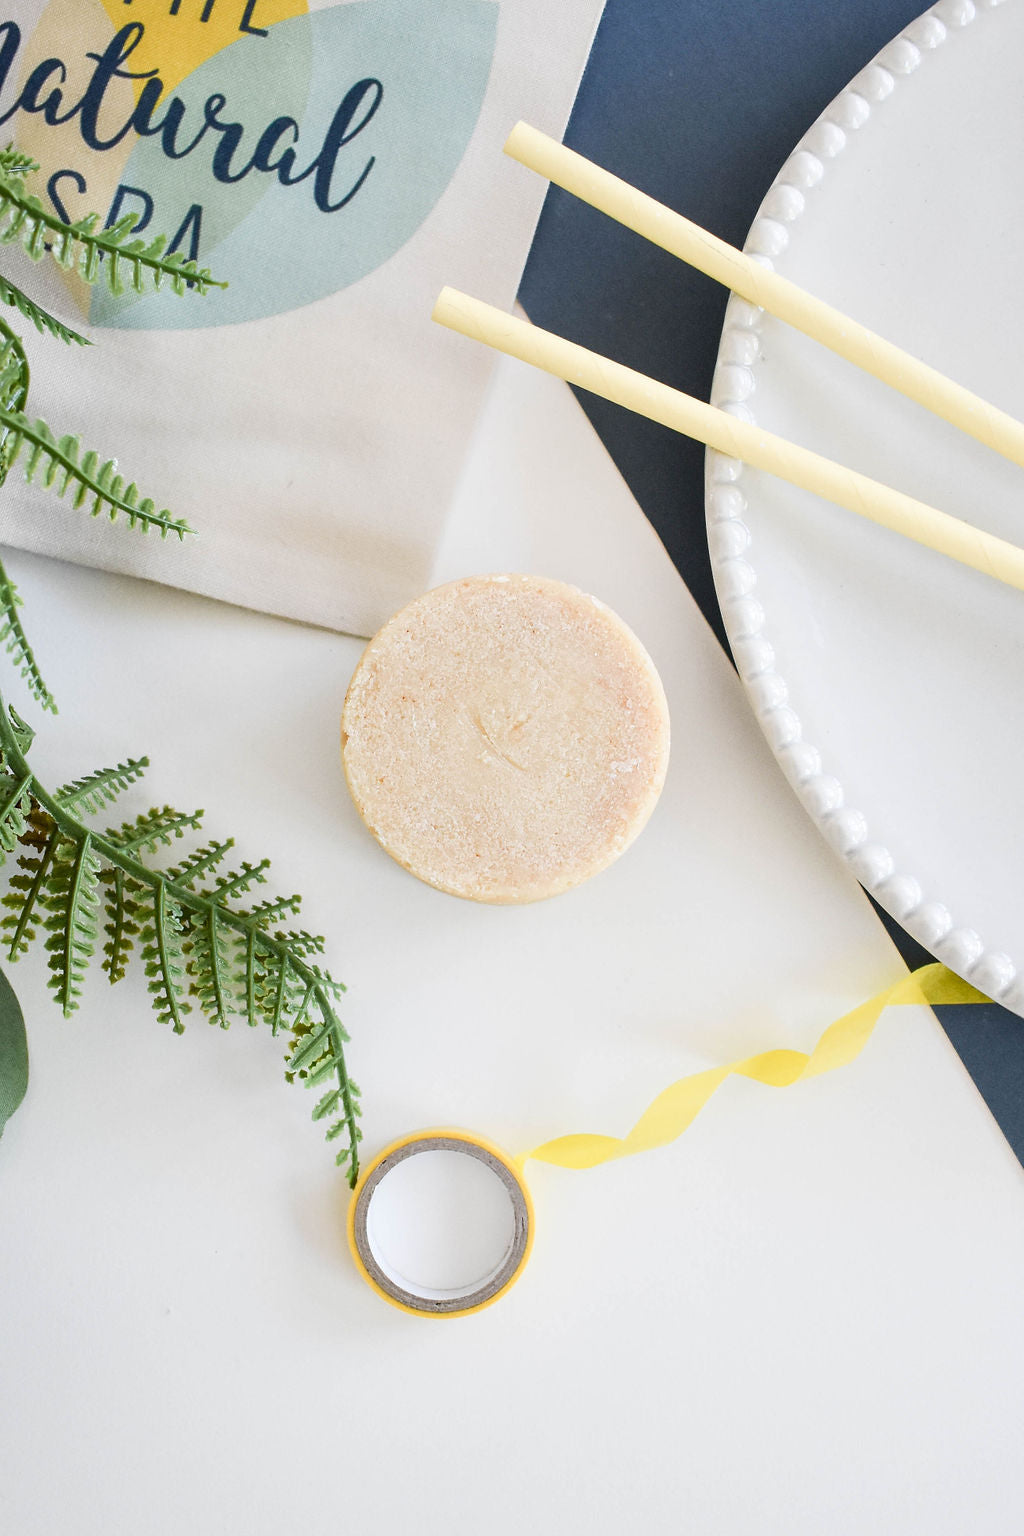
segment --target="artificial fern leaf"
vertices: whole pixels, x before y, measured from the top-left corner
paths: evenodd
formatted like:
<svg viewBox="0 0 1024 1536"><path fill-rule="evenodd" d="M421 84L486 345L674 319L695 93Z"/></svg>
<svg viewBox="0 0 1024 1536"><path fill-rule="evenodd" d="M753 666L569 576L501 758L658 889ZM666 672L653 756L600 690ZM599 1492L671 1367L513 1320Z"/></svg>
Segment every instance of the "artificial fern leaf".
<svg viewBox="0 0 1024 1536"><path fill-rule="evenodd" d="M3 904L9 908L0 921L5 937L9 935L9 959L16 960L27 951L30 944L37 936L33 924L48 877L60 835L53 821L36 807L31 818L31 833L27 830L22 839L23 851L18 860L20 872L10 878L11 891L3 898Z"/></svg>
<svg viewBox="0 0 1024 1536"><path fill-rule="evenodd" d="M246 892L256 883L265 883L265 872L270 866L270 859L265 859L254 865L243 862L241 869L219 880L210 891L204 893L222 901Z"/></svg>
<svg viewBox="0 0 1024 1536"><path fill-rule="evenodd" d="M0 319L0 403L7 409L22 410L26 404L30 380L29 364L20 339L4 320Z"/></svg>
<svg viewBox="0 0 1024 1536"><path fill-rule="evenodd" d="M331 1003L344 989L308 957L323 950L323 941L304 931L273 930L271 924L299 908L296 896L260 903L250 911L233 908L230 901L264 879L268 861L247 862L201 889L202 877L218 869L232 845L231 840L209 843L165 871L139 861L199 825L202 812L183 814L167 807L150 810L106 834L87 827L80 817L101 808L138 777L146 760L130 760L48 794L34 777L25 758L33 733L0 699L0 863L6 855L17 827L18 865L4 897L0 927L13 958L23 954L44 925L51 986L66 1015L78 1005L86 967L98 944L101 897L106 910L102 965L112 982L123 978L133 949L138 947L157 1016L181 1033L193 994L203 1012L225 1027L235 1014L292 1036L285 1076L321 1087L315 1112L330 1141L345 1139L336 1159L353 1183L358 1172L359 1092L348 1077L343 1049L348 1037Z"/></svg>
<svg viewBox="0 0 1024 1536"><path fill-rule="evenodd" d="M35 736L34 730L18 715L13 706L8 706L8 725L17 751L21 753L27 752L31 746ZM0 750L0 757L4 756Z"/></svg>
<svg viewBox="0 0 1024 1536"><path fill-rule="evenodd" d="M90 340L70 327L37 304L16 285L4 276L0 276L0 302L13 307L41 333L45 332L69 345L90 346Z"/></svg>
<svg viewBox="0 0 1024 1536"><path fill-rule="evenodd" d="M27 828L27 819L31 811L31 800L32 776L29 772L18 780L5 775L0 787L0 847L6 853L13 852Z"/></svg>
<svg viewBox="0 0 1024 1536"><path fill-rule="evenodd" d="M300 1028L296 1030L294 1047L287 1061L289 1073L293 1076L306 1074L330 1052L331 1029L329 1024L325 1022L317 1028L310 1028L304 1034ZM314 1118L318 1117L314 1110Z"/></svg>
<svg viewBox="0 0 1024 1536"><path fill-rule="evenodd" d="M335 1112L341 1099L341 1089L334 1089L329 1091L317 1103L312 1113L312 1119L317 1120L323 1119Z"/></svg>
<svg viewBox="0 0 1024 1536"><path fill-rule="evenodd" d="M0 169L0 244L21 243L34 261L40 261L49 249L60 267L77 272L88 283L96 283L103 275L112 293L124 292L122 273L127 269L133 286L142 293L147 280L159 288L166 277L178 293L190 286L198 293L228 285L216 282L207 269L175 252L167 257L156 241L127 240L135 225L135 215L127 215L109 229L96 229L101 215L91 214L67 224L25 188L25 170Z"/></svg>
<svg viewBox="0 0 1024 1536"><path fill-rule="evenodd" d="M293 1050L286 1064L286 1076L289 1081L302 1080L310 1087L333 1075L337 1081L337 1090L332 1088L320 1098L313 1112L314 1119L323 1119L340 1109L340 1118L328 1127L326 1137L333 1141L347 1131L349 1143L338 1152L335 1161L340 1166L349 1165L352 1183L358 1168L358 1143L362 1136L355 1122L360 1095L357 1087L347 1075L343 1048L347 1035L333 1011L326 993L319 983L314 983L311 993L319 1014L319 1023L304 1022L296 1028Z"/></svg>
<svg viewBox="0 0 1024 1536"><path fill-rule="evenodd" d="M113 803L119 794L131 784L141 778L149 764L149 759L145 757L137 760L130 759L111 768L100 770L62 787L56 791L55 798L61 809L80 815L84 813L96 813L109 803Z"/></svg>
<svg viewBox="0 0 1024 1536"><path fill-rule="evenodd" d="M40 169L39 164L26 154L14 147L13 143L9 143L6 147L0 149L0 171L7 175L21 178Z"/></svg>
<svg viewBox="0 0 1024 1536"><path fill-rule="evenodd" d="M113 459L100 464L98 452L90 450L79 460L80 443L77 437L69 434L57 440L49 426L41 419L32 423L22 411L0 408L0 431L6 433L3 443L9 466L14 464L24 451L24 475L30 484L42 468L44 485L61 498L72 487L72 504L77 510L88 500L92 516L106 514L112 522L120 515L125 517L131 527L156 528L164 538L171 532L181 539L193 531L185 521L173 518L167 509L157 510L151 498L140 498L135 482L126 485Z"/></svg>
<svg viewBox="0 0 1024 1536"><path fill-rule="evenodd" d="M106 937L102 966L112 984L124 978L131 952L144 924L146 887L132 875L119 868L107 868L101 872L101 881L106 888L107 920L104 929Z"/></svg>
<svg viewBox="0 0 1024 1536"><path fill-rule="evenodd" d="M305 955L322 954L324 950L324 941L322 937L310 934L304 930L291 930L276 933L279 941L285 944L294 952Z"/></svg>
<svg viewBox="0 0 1024 1536"><path fill-rule="evenodd" d="M231 1013L235 1011L234 984L236 975L232 938L223 928L217 905L212 902L201 916L197 915L191 926L186 952L193 992L204 1014L225 1029L229 1027Z"/></svg>
<svg viewBox="0 0 1024 1536"><path fill-rule="evenodd" d="M311 977L308 967L297 964L298 957L275 936L271 939L250 925L248 933L243 967L238 976L243 987L251 1024L262 1019L275 1035L284 1030L292 1030L296 1027L302 999Z"/></svg>
<svg viewBox="0 0 1024 1536"><path fill-rule="evenodd" d="M108 831L107 837L118 845L125 853L154 852L162 845L169 846L173 839L182 837L187 829L199 828L203 814L202 810L192 813L181 813L168 806L140 814L133 822L125 822L120 829Z"/></svg>
<svg viewBox="0 0 1024 1536"><path fill-rule="evenodd" d="M26 406L30 379L29 364L20 340L6 323L0 318L0 408L15 411L23 411ZM8 432L0 427L0 486L4 483L14 458L15 445Z"/></svg>
<svg viewBox="0 0 1024 1536"><path fill-rule="evenodd" d="M0 563L0 643L4 644L7 654L11 656L33 695L44 708L55 714L57 710L54 699L43 679L18 614L18 609L22 604L16 588Z"/></svg>
<svg viewBox="0 0 1024 1536"><path fill-rule="evenodd" d="M297 894L286 897L263 901L250 908L245 915L250 918L262 928L266 929L288 916L297 914L301 906L301 898Z"/></svg>
<svg viewBox="0 0 1024 1536"><path fill-rule="evenodd" d="M64 838L58 843L44 892L44 902L50 912L46 925L50 935L46 942L51 975L49 983L66 1018L77 1008L87 964L93 953L98 936L99 888L100 860L92 846L92 835L86 831L79 841Z"/></svg>
<svg viewBox="0 0 1024 1536"><path fill-rule="evenodd" d="M283 1028L287 1026L289 1015L295 1012L299 1000L297 996L298 980L290 954L286 950L277 954L269 953L257 981L256 990L257 1005L275 1035Z"/></svg>
<svg viewBox="0 0 1024 1536"><path fill-rule="evenodd" d="M32 808L31 793L33 777L29 774L18 780L5 776L0 793L0 847L7 853L13 852L27 828L27 820Z"/></svg>
<svg viewBox="0 0 1024 1536"><path fill-rule="evenodd" d="M184 1032L184 1015L192 1010L186 996L186 968L183 950L183 923L181 907L168 893L165 883L160 880L154 888L151 920L141 931L141 946L145 971L158 1017L162 1022L171 1024L175 1033Z"/></svg>
<svg viewBox="0 0 1024 1536"><path fill-rule="evenodd" d="M259 1014L256 998L257 933L251 927L245 937L244 958L238 980L244 992L244 1003L243 1014L250 1027L255 1027L259 1021Z"/></svg>
<svg viewBox="0 0 1024 1536"><path fill-rule="evenodd" d="M168 277L176 291L183 293L188 285L203 295L212 287L226 287L193 261L186 261L180 253L165 255L157 241L127 240L137 220L130 214L108 229L98 228L99 214L92 213L73 223L66 223L46 208L39 198L27 191L22 180L23 171L0 168L0 243L21 243L31 258L39 261L48 249L62 268L76 271L90 284L104 277L112 293L125 292L123 278L126 271L135 290L142 292L149 281L157 288Z"/></svg>
<svg viewBox="0 0 1024 1536"><path fill-rule="evenodd" d="M166 877L169 882L187 888L192 886L201 875L216 867L234 845L234 839L228 839L221 843L214 843L201 848L174 867L166 872Z"/></svg>

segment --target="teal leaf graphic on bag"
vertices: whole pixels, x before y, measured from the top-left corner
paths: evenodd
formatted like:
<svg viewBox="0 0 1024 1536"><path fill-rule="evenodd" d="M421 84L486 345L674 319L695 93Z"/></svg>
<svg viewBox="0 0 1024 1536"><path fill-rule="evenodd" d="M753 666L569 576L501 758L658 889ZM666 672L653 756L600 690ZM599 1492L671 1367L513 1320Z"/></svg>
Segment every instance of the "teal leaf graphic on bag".
<svg viewBox="0 0 1024 1536"><path fill-rule="evenodd" d="M20 1105L27 1089L29 1069L27 1042L23 1016L18 1000L5 974L0 970L0 1136L7 1121Z"/></svg>
<svg viewBox="0 0 1024 1536"><path fill-rule="evenodd" d="M146 196L127 206L149 208L153 229L179 230L191 218L179 248L215 268L230 286L193 306L179 306L163 294L117 299L96 289L89 317L93 324L134 329L184 329L229 324L279 314L330 295L378 268L413 236L446 189L469 143L483 102L495 46L499 5L491 0L356 0L273 24L265 37L242 37L204 62L171 93L183 103L177 135L151 134L137 140L122 181Z"/></svg>

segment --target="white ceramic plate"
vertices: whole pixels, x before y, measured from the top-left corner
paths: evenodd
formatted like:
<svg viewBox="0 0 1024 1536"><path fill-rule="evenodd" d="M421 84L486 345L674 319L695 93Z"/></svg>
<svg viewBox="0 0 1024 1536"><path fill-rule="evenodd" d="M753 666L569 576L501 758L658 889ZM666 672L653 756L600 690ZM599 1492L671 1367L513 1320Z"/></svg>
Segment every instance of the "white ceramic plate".
<svg viewBox="0 0 1024 1536"><path fill-rule="evenodd" d="M1015 1011L1024 1015L1024 670L1024 596L722 455L707 455L708 538L727 630L755 712L781 764L821 831L874 896L933 953ZM782 166L745 247L791 278L1017 416L1024 410L1024 2L942 0L896 39L832 104ZM733 297L727 310L713 397L716 403L1017 543L1024 543L1024 473L767 315Z"/></svg>

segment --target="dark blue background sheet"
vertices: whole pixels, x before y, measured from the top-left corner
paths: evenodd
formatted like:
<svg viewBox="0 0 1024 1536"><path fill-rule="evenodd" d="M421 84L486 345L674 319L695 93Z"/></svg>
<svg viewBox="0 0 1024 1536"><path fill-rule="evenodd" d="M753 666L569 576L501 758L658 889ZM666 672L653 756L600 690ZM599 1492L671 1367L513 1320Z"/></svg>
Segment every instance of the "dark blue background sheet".
<svg viewBox="0 0 1024 1536"><path fill-rule="evenodd" d="M740 247L765 193L799 137L865 63L925 7L917 0L652 0L608 0L566 135L569 145ZM708 399L727 295L718 285L554 187L548 194L519 295L532 321L698 396ZM581 403L724 647L726 640L713 587L704 528L702 446L580 391ZM994 1006L937 1010L943 1024L1017 1155L1024 1162L1024 1022ZM929 958L890 918L878 912L910 966Z"/></svg>

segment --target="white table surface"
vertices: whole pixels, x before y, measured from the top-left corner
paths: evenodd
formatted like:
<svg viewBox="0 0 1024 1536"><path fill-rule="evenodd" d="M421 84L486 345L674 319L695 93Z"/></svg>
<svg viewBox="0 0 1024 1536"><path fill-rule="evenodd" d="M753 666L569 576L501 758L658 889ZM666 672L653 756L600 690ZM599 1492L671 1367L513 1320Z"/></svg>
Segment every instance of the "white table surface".
<svg viewBox="0 0 1024 1536"><path fill-rule="evenodd" d="M333 1536L338 1531L447 1536L486 1532L915 1533L1018 1532L1024 1515L1024 1468L1017 1444L1024 1389L1019 1293L1024 1256L1024 1175L935 1020L923 1009L892 1010L855 1066L785 1093L731 1080L673 1148L582 1175L533 1166L539 1237L526 1275L502 1303L469 1320L421 1321L390 1310L357 1279L342 1234L347 1191L309 1114L313 1097L283 1083L280 1042L238 1025L226 1035L198 1019L180 1040L154 1021L138 973L111 991L97 968L78 1016L65 1023L47 996L38 952L12 972L28 1018L33 1072L29 1095L0 1142L0 1526L6 1536ZM436 893L402 872L372 843L346 797L336 750L340 707L361 643L128 580L12 554L29 628L64 711L33 748L37 772L52 784L141 751L154 760L142 804L205 805L209 833L234 834L242 857L274 856L279 891L303 890L309 924L328 935L332 968L347 981L352 1069L364 1088L366 1151L428 1123L466 1124L516 1151L570 1129L624 1132L657 1091L681 1073L775 1044L808 1047L831 1018L899 975L902 966L866 903L783 783L724 657L566 388L509 362L498 367L437 578L495 569L526 569L572 580L608 600L641 635L662 672L673 713L673 760L665 795L642 839L616 866L574 893L525 909L480 908Z"/></svg>

